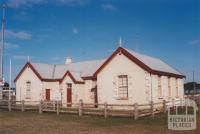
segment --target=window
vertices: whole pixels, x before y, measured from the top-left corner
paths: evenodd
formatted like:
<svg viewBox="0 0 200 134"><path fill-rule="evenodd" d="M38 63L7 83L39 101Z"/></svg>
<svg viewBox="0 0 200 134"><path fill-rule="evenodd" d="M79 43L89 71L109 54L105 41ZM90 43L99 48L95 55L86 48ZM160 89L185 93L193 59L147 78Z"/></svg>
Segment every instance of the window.
<svg viewBox="0 0 200 134"><path fill-rule="evenodd" d="M169 96L171 97L172 96L171 85L171 80L172 79L168 78L168 88Z"/></svg>
<svg viewBox="0 0 200 134"><path fill-rule="evenodd" d="M176 97L179 97L178 84L178 79L176 79Z"/></svg>
<svg viewBox="0 0 200 134"><path fill-rule="evenodd" d="M161 76L158 76L158 97L162 97L162 89L161 80Z"/></svg>
<svg viewBox="0 0 200 134"><path fill-rule="evenodd" d="M128 79L127 75L119 75L118 78L118 97L121 99L127 99L128 97Z"/></svg>
<svg viewBox="0 0 200 134"><path fill-rule="evenodd" d="M31 83L32 82L28 81L26 83L26 99L30 99L31 97L31 92L30 94L31 90Z"/></svg>
<svg viewBox="0 0 200 134"><path fill-rule="evenodd" d="M72 84L71 83L67 83L67 88L72 88Z"/></svg>

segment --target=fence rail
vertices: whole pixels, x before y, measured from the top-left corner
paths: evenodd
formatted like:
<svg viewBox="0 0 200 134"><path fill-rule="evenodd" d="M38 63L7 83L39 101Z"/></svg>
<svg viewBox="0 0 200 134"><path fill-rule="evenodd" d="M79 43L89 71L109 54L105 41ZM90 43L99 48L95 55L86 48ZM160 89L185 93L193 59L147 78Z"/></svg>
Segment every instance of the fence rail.
<svg viewBox="0 0 200 134"><path fill-rule="evenodd" d="M155 114L159 113L166 112L167 106L171 105L175 107L179 105L179 106L183 104L184 102L182 99L178 100L172 99L172 101L165 101L157 103L151 102L147 104L141 104L135 103L131 105L129 104L109 104L105 102L106 103L100 104L98 103L94 104L88 103L84 103L81 99L79 103L61 103L61 101L23 101L25 100L20 101L16 101L0 100L0 109L6 109L9 111L15 110L19 110L23 112L26 111L37 111L41 114L44 112L53 112L57 114L57 115L65 113L71 114L75 114L79 116L87 115L91 115L102 116L106 118L110 116L131 117L133 117L135 120L143 116L150 116L154 117ZM189 98L195 100L199 105L200 103L200 96L191 98L191 96L187 98Z"/></svg>

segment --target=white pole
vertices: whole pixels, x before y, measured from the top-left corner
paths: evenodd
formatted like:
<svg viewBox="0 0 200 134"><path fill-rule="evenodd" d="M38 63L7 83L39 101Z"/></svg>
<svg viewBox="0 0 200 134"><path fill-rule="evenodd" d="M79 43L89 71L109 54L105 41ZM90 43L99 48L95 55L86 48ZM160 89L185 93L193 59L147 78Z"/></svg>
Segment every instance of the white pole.
<svg viewBox="0 0 200 134"><path fill-rule="evenodd" d="M0 69L1 72L0 73L1 77L0 75L1 78L0 79L4 80L3 79L3 61L4 57L3 59L4 55L4 35L5 21L5 10L6 6L4 3L2 7L3 8L2 21L2 27L1 40L1 44L2 42L1 47L1 60L0 58L1 62L0 65L1 63L1 71Z"/></svg>
<svg viewBox="0 0 200 134"><path fill-rule="evenodd" d="M10 68L9 81L9 100L11 100L11 96L10 92L12 87L12 62L10 58Z"/></svg>
<svg viewBox="0 0 200 134"><path fill-rule="evenodd" d="M1 35L1 39L0 52L0 80L2 80L2 83L0 84L4 84L4 79L3 75L4 77L3 70L3 60L4 46L4 32L5 24L4 26L5 22L5 10L6 6L4 3L2 6L3 11L2 18L2 29L1 33L2 31ZM2 93L3 87L4 86L0 85L0 99L2 99Z"/></svg>

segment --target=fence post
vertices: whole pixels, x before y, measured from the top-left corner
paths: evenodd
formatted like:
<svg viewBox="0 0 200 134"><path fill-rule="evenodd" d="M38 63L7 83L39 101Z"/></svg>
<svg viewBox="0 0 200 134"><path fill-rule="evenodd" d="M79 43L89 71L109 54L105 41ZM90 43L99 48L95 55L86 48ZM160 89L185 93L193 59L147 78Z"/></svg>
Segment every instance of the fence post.
<svg viewBox="0 0 200 134"><path fill-rule="evenodd" d="M8 100L8 110L11 111L11 100Z"/></svg>
<svg viewBox="0 0 200 134"><path fill-rule="evenodd" d="M42 108L43 105L43 101L41 99L39 106L39 114L42 114L43 110L42 111L43 106Z"/></svg>
<svg viewBox="0 0 200 134"><path fill-rule="evenodd" d="M163 100L163 112L166 113L166 108L167 110L166 104L166 100Z"/></svg>
<svg viewBox="0 0 200 134"><path fill-rule="evenodd" d="M134 119L137 120L139 116L138 111L138 103L134 103Z"/></svg>
<svg viewBox="0 0 200 134"><path fill-rule="evenodd" d="M174 108L175 104L175 99L173 97L172 101L172 105Z"/></svg>
<svg viewBox="0 0 200 134"><path fill-rule="evenodd" d="M107 110L108 106L107 102L105 102L104 105L104 118L107 118L108 116Z"/></svg>
<svg viewBox="0 0 200 134"><path fill-rule="evenodd" d="M21 111L24 112L25 110L25 101L23 99L21 102Z"/></svg>
<svg viewBox="0 0 200 134"><path fill-rule="evenodd" d="M180 101L181 108L183 108L183 98L181 98Z"/></svg>
<svg viewBox="0 0 200 134"><path fill-rule="evenodd" d="M198 105L200 105L200 96L198 96Z"/></svg>
<svg viewBox="0 0 200 134"><path fill-rule="evenodd" d="M173 111L175 111L175 99L173 97L172 101Z"/></svg>
<svg viewBox="0 0 200 134"><path fill-rule="evenodd" d="M53 110L56 110L56 102L57 101L53 100Z"/></svg>
<svg viewBox="0 0 200 134"><path fill-rule="evenodd" d="M59 115L60 109L60 105L58 104L60 104L58 100L56 103L57 103L57 115Z"/></svg>
<svg viewBox="0 0 200 134"><path fill-rule="evenodd" d="M79 102L78 114L80 118L81 115L82 116L83 103L83 102L82 98Z"/></svg>
<svg viewBox="0 0 200 134"><path fill-rule="evenodd" d="M151 108L151 116L154 117L154 105L153 101L150 102Z"/></svg>

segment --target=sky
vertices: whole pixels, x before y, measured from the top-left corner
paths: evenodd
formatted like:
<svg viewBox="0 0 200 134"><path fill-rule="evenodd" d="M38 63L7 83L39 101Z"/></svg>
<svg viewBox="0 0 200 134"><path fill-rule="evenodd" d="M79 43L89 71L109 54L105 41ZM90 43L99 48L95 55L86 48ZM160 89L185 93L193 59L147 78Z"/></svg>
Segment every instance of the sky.
<svg viewBox="0 0 200 134"><path fill-rule="evenodd" d="M200 82L200 0L114 0L1 0L1 3L7 3L6 16L6 29L5 33L6 37L5 50L5 61L4 74L7 81L9 74L9 59L12 59L12 80L22 67L27 61L29 55L32 61L50 63L63 64L66 57L71 57L74 62L78 61L96 59L100 59L108 57L118 46L119 37L122 37L123 43L123 47L131 49L141 53L160 58L187 76L185 81L192 81L192 72L195 71L195 80Z"/></svg>

